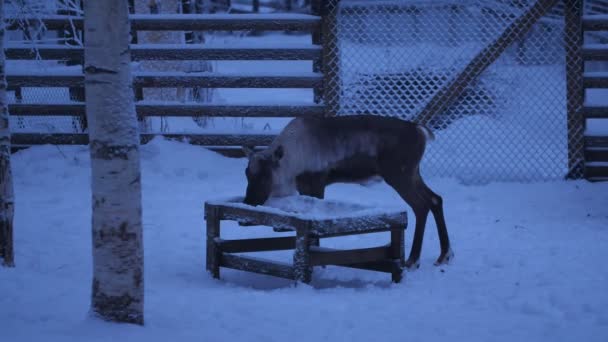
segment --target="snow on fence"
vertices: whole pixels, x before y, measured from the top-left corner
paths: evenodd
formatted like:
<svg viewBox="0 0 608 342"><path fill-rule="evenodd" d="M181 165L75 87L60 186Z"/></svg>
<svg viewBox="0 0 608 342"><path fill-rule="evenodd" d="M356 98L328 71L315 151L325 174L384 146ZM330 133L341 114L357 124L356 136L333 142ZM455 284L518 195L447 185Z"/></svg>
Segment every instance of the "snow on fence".
<svg viewBox="0 0 608 342"><path fill-rule="evenodd" d="M191 72L187 70L151 71L136 69L134 73L138 115L142 121L170 117L171 128L158 132L144 126L143 142L159 133L172 138L186 137L192 142L232 151L245 142L259 146L265 146L290 118L303 115L346 115L364 112L396 116L425 123L434 130L437 140L429 146L422 173L454 177L470 182L553 179L584 176L586 157L605 158L607 147L603 137L585 137L584 111L591 117L605 117L604 109L591 109L584 105L584 87L605 87L605 74L584 73L583 61L605 61L608 57L606 44L582 44L582 28L595 31L606 28L606 19L598 15L595 2L585 2L588 16L581 20L583 0L416 1L332 0L312 2L311 14L274 13L270 14L135 14L130 17L134 32L207 31L205 44L132 44L133 61L186 61L209 60L214 62L214 72ZM40 143L87 143L83 128L70 123L61 129L42 130L40 125L23 126L24 119L35 119L48 123L53 121L49 116L65 118L84 117L83 94L77 93L83 86L83 76L78 66L83 57L83 47L40 43L35 51L30 44L9 42L6 54L17 67L8 70L9 89L20 90L10 108L15 127L14 143L26 145ZM140 88L217 88L216 96L206 103L181 100L169 101L143 96ZM239 129L223 127L205 128L183 123L189 118L239 118L244 126ZM47 30L63 30L67 21L65 16L43 17ZM31 71L30 60L35 58L58 65ZM70 26L77 30L82 27L82 18L70 17ZM62 66L56 60L70 60L75 66Z"/></svg>

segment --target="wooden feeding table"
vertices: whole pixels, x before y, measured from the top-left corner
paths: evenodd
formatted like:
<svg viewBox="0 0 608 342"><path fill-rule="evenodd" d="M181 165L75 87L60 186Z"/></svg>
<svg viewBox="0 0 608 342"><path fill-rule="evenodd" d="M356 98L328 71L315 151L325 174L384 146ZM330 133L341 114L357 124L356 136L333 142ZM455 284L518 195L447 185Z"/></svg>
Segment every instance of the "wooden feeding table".
<svg viewBox="0 0 608 342"><path fill-rule="evenodd" d="M357 204L325 200L304 196L295 196L285 198L268 200L263 206L250 206L242 203L243 198L236 198L205 202L205 215L207 231L207 245L206 268L215 278L219 278L221 267L270 275L306 283L310 283L314 266L335 265L391 273L393 282L401 282L404 261L404 236L407 223L407 213L405 209L392 209L368 207ZM319 241L323 238L390 231L390 243L377 247L353 249L333 249L321 247ZM271 226L275 232L295 232L295 236L273 237L227 240L220 238L220 224L222 220L236 221L242 226ZM253 252L288 250L294 249L292 264L235 254Z"/></svg>

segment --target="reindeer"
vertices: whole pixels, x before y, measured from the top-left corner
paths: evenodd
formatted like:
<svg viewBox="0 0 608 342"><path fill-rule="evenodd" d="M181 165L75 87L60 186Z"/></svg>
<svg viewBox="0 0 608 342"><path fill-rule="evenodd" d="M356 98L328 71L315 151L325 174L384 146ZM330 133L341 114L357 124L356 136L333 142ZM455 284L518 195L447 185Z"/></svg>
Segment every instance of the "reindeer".
<svg viewBox="0 0 608 342"><path fill-rule="evenodd" d="M336 182L359 182L377 175L390 185L412 209L417 219L411 252L404 266L410 269L418 267L426 221L430 210L437 224L441 253L434 265L448 263L454 254L451 248L443 211L443 200L426 185L420 175L419 166L428 140L434 140L434 134L425 126L396 118L367 114L342 116L297 118L291 121L265 150L256 152L250 147L242 146L249 161L245 171L248 182L244 203L250 205L261 205L270 197L282 197L298 193L323 199L326 186Z"/></svg>

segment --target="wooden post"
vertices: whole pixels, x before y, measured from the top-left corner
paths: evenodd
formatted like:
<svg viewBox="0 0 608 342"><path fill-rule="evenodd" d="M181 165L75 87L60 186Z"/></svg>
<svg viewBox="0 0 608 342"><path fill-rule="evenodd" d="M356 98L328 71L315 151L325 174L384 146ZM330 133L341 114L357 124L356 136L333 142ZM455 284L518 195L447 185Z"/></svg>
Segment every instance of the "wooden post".
<svg viewBox="0 0 608 342"><path fill-rule="evenodd" d="M582 111L585 93L583 83L584 61L582 57L583 33L582 22L583 0L566 0L564 5L565 9L565 30L564 34L566 57L567 106L568 148L568 173L566 177L572 179L576 179L581 178L584 174L584 141L585 121Z"/></svg>
<svg viewBox="0 0 608 342"><path fill-rule="evenodd" d="M310 283L312 276L312 269L310 257L310 245L311 243L309 233L309 226L296 227L296 234L295 249L293 259L294 271L294 275L296 282Z"/></svg>
<svg viewBox="0 0 608 342"><path fill-rule="evenodd" d="M325 111L327 116L336 116L340 111L340 94L341 88L339 68L340 70L340 57L338 45L338 24L337 19L340 0L330 0L326 1L320 1L316 5L319 10L322 17L322 68L324 75L323 95L325 106Z"/></svg>
<svg viewBox="0 0 608 342"><path fill-rule="evenodd" d="M10 130L8 104L6 94L7 87L6 76L6 62L4 50L5 26L0 27L0 260L1 264L7 267L14 267L13 232L14 206L14 195L13 180L11 168L11 135ZM4 24L4 4L0 1L0 23Z"/></svg>
<svg viewBox="0 0 608 342"><path fill-rule="evenodd" d="M401 282L402 278L402 274L405 263L405 253L404 238L405 232L403 227L393 227L391 231L391 256L395 262L394 264L392 274L391 272L393 282L397 283Z"/></svg>
<svg viewBox="0 0 608 342"><path fill-rule="evenodd" d="M210 208L206 205L205 211L206 227L206 235L207 239L206 248L206 268L216 280L220 278L220 263L221 251L219 250L215 239L220 237L220 222L218 210L217 208Z"/></svg>

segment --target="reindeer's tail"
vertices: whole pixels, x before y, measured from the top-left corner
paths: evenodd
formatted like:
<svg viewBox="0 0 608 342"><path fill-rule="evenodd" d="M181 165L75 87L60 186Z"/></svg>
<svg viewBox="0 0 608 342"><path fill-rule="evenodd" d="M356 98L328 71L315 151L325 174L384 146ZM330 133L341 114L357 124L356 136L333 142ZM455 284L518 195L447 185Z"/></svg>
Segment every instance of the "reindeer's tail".
<svg viewBox="0 0 608 342"><path fill-rule="evenodd" d="M426 140L427 141L431 141L435 140L435 136L433 132L425 125L421 124L417 124L417 129L425 136Z"/></svg>

